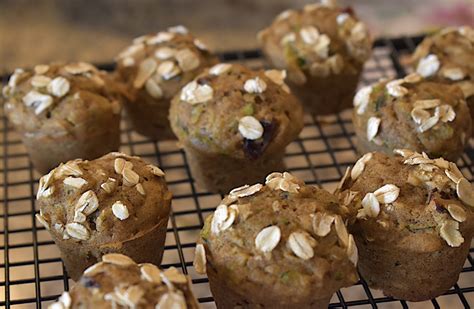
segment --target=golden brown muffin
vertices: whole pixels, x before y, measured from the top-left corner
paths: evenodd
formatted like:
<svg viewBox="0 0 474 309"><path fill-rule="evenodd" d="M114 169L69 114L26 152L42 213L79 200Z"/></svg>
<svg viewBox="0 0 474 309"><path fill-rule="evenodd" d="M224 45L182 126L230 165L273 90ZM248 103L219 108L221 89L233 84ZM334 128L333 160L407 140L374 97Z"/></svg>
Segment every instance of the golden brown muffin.
<svg viewBox="0 0 474 309"><path fill-rule="evenodd" d="M32 162L37 170L42 173L46 173L52 168L63 162L77 158L94 159L109 152L118 150L120 143L120 133L119 129L121 106L121 87L110 79L107 73L98 70L90 64L82 62L77 63L41 65L34 66L34 70L17 69L10 79L8 85L2 90L6 101L4 106L6 115L20 135Z"/></svg>
<svg viewBox="0 0 474 309"><path fill-rule="evenodd" d="M427 78L460 86L471 112L471 117L474 122L474 29L468 26L461 27L451 27L445 28L424 39L417 48L411 57L410 62L418 73Z"/></svg>
<svg viewBox="0 0 474 309"><path fill-rule="evenodd" d="M172 267L162 272L157 266L148 263L138 264L128 257L124 255L112 253L104 255L98 263L89 267L69 292L64 292L56 303L50 304L49 309L75 309L90 308L98 309L121 308L152 309L195 309L199 308L190 286L190 278L178 272L176 268Z"/></svg>
<svg viewBox="0 0 474 309"><path fill-rule="evenodd" d="M108 253L120 253L129 256L137 262L145 262L159 265L163 253L170 207L171 195L167 188L163 172L157 167L149 164L137 157L133 157L120 153L111 153L96 160L84 161L79 159L62 164L40 179L37 196L40 212L37 216L38 220L48 229L53 239L60 249L62 259L71 278L76 281L86 268L100 260L101 256Z"/></svg>
<svg viewBox="0 0 474 309"><path fill-rule="evenodd" d="M259 33L259 37L264 53L274 67L288 70L289 83L295 93L308 111L315 115L335 113L350 107L364 63L369 57L371 52L372 40L364 23L358 20L352 8L340 8L331 1L323 1L324 4L314 4L305 6L303 10L287 10L278 15L271 25Z"/></svg>
<svg viewBox="0 0 474 309"><path fill-rule="evenodd" d="M359 279L356 271L357 251L353 237L347 231L341 215L346 213L339 205L336 196L314 186L308 186L287 172L268 174L265 185L257 184L234 189L226 196L213 214L207 218L200 235L196 249L194 265L197 271L208 275L211 289L218 308L319 308L327 308L331 297L339 289L353 284Z"/></svg>
<svg viewBox="0 0 474 309"><path fill-rule="evenodd" d="M354 235L359 251L359 272L371 287L382 290L385 295L411 301L421 301L434 298L442 294L456 283L468 253L474 232L474 189L454 164L441 158L431 159L425 154L416 153L409 150L395 150L398 156L393 157L377 152L365 154L354 166L342 181L338 192L343 205L350 208L349 229Z"/></svg>
<svg viewBox="0 0 474 309"><path fill-rule="evenodd" d="M186 151L193 177L209 191L227 192L237 186L260 181L270 172L284 169L283 162L285 147L297 137L303 126L303 113L301 105L294 96L289 93L288 86L284 83L285 73L276 70L254 71L237 64L219 64L204 71L182 89L172 101L170 111L170 122L173 130Z"/></svg>
<svg viewBox="0 0 474 309"><path fill-rule="evenodd" d="M462 155L465 146L471 134L471 118L461 89L457 86L423 79L419 74L413 73L404 78L390 81L385 80L361 89L354 98L353 122L357 138L356 147L361 154L371 151L381 151L391 155L394 149L405 148L420 152L425 152L429 155L435 157L442 156L450 160L455 160Z"/></svg>
<svg viewBox="0 0 474 309"><path fill-rule="evenodd" d="M170 128L168 114L171 98L185 85L189 82L204 68L217 62L217 58L210 53L202 42L192 36L184 26L176 26L164 31L136 38L131 45L121 52L117 58L117 71L121 80L128 86L128 99L125 106L130 120L136 131L141 134L156 140L176 139Z"/></svg>

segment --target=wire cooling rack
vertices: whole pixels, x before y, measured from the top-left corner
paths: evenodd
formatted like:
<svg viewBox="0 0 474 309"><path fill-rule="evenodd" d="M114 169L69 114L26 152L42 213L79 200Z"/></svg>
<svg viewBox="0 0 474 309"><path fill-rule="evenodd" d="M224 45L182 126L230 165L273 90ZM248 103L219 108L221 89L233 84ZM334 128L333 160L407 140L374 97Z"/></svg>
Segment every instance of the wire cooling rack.
<svg viewBox="0 0 474 309"><path fill-rule="evenodd" d="M0 306L10 308L46 308L64 289L68 289L72 283L65 272L57 249L46 230L33 217L37 211L34 195L40 175L34 171L18 135L14 133L1 112L0 129L0 181L2 189L0 193L0 284ZM162 267L176 266L192 277L193 289L203 308L215 308L206 277L196 273L192 265L196 238L206 216L210 214L221 199L220 195L205 192L194 183L184 152L180 150L174 141L152 142L135 133L123 122L121 151L141 157L158 165L166 171L168 184L174 195ZM347 167L355 162L357 158L354 146L354 135L349 110L320 120L306 114L304 128L298 140L288 146L285 161L288 170L308 183L333 190ZM468 308L474 305L474 248L472 248L460 276L458 283L442 296L427 302L411 303L383 296L381 292L369 288L363 280L352 287L340 290L332 298L330 307L337 308L357 307L362 308ZM383 39L376 41L373 56L366 65L361 84L371 83L382 77L404 76L405 71L400 59L414 48L422 37L413 38ZM220 56L223 61L245 63L250 66L257 67L264 65L260 51L223 52ZM466 177L472 179L474 148L471 143L469 148L458 163ZM112 68L106 65L105 69Z"/></svg>

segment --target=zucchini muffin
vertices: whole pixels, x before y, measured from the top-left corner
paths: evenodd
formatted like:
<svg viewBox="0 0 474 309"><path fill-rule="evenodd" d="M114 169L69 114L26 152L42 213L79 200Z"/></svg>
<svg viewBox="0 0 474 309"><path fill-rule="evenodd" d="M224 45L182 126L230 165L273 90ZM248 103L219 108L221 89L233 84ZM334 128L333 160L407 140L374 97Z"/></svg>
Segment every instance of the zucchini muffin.
<svg viewBox="0 0 474 309"><path fill-rule="evenodd" d="M163 271L156 266L148 263L138 264L126 255L111 253L103 256L101 261L86 269L79 281L75 284L69 292L64 292L56 303L50 304L49 309L111 308L161 309L169 309L173 308L180 309L195 309L199 308L190 286L190 279L173 267Z"/></svg>
<svg viewBox="0 0 474 309"><path fill-rule="evenodd" d="M350 208L349 230L355 237L360 257L358 266L361 275L371 287L381 289L385 295L411 301L420 301L432 299L442 294L456 283L468 254L474 231L474 188L463 176L455 164L442 158L430 159L425 153L421 154L408 150L396 150L397 157L391 157L380 152L368 153L358 160L352 169L342 181L338 191L342 204Z"/></svg>
<svg viewBox="0 0 474 309"><path fill-rule="evenodd" d="M372 151L381 151L391 155L394 149L405 148L420 152L424 152L433 157L443 157L453 161L460 157L471 134L471 119L467 105L460 87L435 81L426 80L417 73L413 73L404 78L390 81L384 80L361 89L354 98L353 124L357 138L356 147L361 154Z"/></svg>
<svg viewBox="0 0 474 309"><path fill-rule="evenodd" d="M225 193L237 186L261 181L269 172L284 170L283 159L286 146L298 136L303 126L303 112L300 104L284 82L285 72L275 70L261 71L253 71L241 65L220 63L203 72L194 80L185 86L172 100L170 111L170 119L171 127L186 151L193 176L207 190Z"/></svg>
<svg viewBox="0 0 474 309"><path fill-rule="evenodd" d="M167 187L162 169L147 163L137 157L133 157L120 153L111 153L96 160L84 161L79 159L62 164L40 179L37 196L40 211L36 218L50 233L54 241L60 250L62 259L71 278L76 281L86 268L100 260L101 256L108 253L119 253L127 255L138 262L145 262L159 265L162 257L170 208L171 194Z"/></svg>
<svg viewBox="0 0 474 309"><path fill-rule="evenodd" d="M211 290L218 308L322 308L327 308L331 297L338 289L354 284L358 279L356 268L357 252L353 236L349 234L341 216L347 213L340 206L335 196L322 189L307 185L287 172L281 173L276 172L267 176L265 185L257 184L234 189L226 196L213 214L207 218L196 247L194 266L197 272L208 274Z"/></svg>
<svg viewBox="0 0 474 309"><path fill-rule="evenodd" d="M217 59L210 53L202 42L192 36L184 26L176 26L164 31L135 38L133 44L120 53L117 59L117 71L121 80L127 85L128 97L125 107L132 125L137 132L155 140L176 139L169 126L168 114L171 98L185 85L189 82L204 68L216 63Z"/></svg>
<svg viewBox="0 0 474 309"><path fill-rule="evenodd" d="M20 135L32 162L37 170L41 173L46 173L51 169L59 164L75 158L94 159L109 152L118 150L120 143L120 129L119 131L122 93L123 89L104 72L98 70L90 64L82 62L77 63L41 65L35 66L33 70L17 69L3 89L3 94L5 98L4 112L15 129Z"/></svg>
<svg viewBox="0 0 474 309"><path fill-rule="evenodd" d="M474 29L468 26L461 27L449 27L441 30L423 40L411 57L410 62L414 67L416 71L424 77L460 86L471 112L471 117L474 121Z"/></svg>
<svg viewBox="0 0 474 309"><path fill-rule="evenodd" d="M261 43L264 53L272 65L278 68L287 70L289 83L294 92L305 106L306 110L316 115L335 113L350 107L365 61L370 57L372 44L372 40L364 23L358 20L351 7L341 8L335 5L333 1L322 1L323 4L314 4L305 6L303 10L287 10L278 15L271 25L259 33L258 38Z"/></svg>

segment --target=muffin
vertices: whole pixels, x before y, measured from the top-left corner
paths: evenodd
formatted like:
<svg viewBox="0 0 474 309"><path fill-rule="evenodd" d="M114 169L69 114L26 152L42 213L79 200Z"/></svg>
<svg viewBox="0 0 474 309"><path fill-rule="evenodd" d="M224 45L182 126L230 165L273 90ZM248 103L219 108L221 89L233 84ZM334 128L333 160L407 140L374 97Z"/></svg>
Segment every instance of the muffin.
<svg viewBox="0 0 474 309"><path fill-rule="evenodd" d="M168 117L168 112L171 99L180 89L194 78L204 68L217 62L216 58L209 52L204 44L192 36L184 26L170 27L167 32L160 32L135 38L132 45L121 52L117 58L117 72L120 79L127 85L128 93L128 99L125 105L126 110L132 125L137 132L152 139L157 140L176 139L170 128Z"/></svg>
<svg viewBox="0 0 474 309"><path fill-rule="evenodd" d="M276 70L254 71L238 64L226 64L222 63L205 70L179 92L172 100L169 117L172 128L186 152L193 177L202 186L208 190L225 193L237 186L261 181L269 172L284 170L283 159L286 146L298 136L303 126L303 114L301 105L290 92L288 87L284 82L285 72Z"/></svg>
<svg viewBox="0 0 474 309"><path fill-rule="evenodd" d="M94 159L112 151L118 150L120 143L120 137L121 87L113 81L105 72L99 71L92 65L82 62L77 63L41 65L35 66L33 70L17 69L3 89L3 94L5 98L5 113L15 129L19 134L36 169L42 173L46 173L51 169L61 163L77 158Z"/></svg>
<svg viewBox="0 0 474 309"><path fill-rule="evenodd" d="M103 256L101 261L86 269L79 281L72 288L69 292L64 292L56 303L50 304L49 309L109 308L165 309L172 308L199 308L190 286L190 281L188 277L178 272L176 268L172 267L162 272L157 266L148 263L138 264L128 257L121 254L111 253Z"/></svg>
<svg viewBox="0 0 474 309"><path fill-rule="evenodd" d="M197 243L194 264L196 271L208 274L210 287L218 308L327 308L331 297L339 289L353 284L359 279L356 271L357 251L353 236L348 233L341 216L347 213L339 205L336 196L314 186L308 186L287 172L281 173L276 172L267 176L265 185L257 184L234 189L226 196L213 214L207 218Z"/></svg>
<svg viewBox="0 0 474 309"><path fill-rule="evenodd" d="M426 155L407 150L396 150L397 157L391 157L380 152L368 153L358 160L346 178L342 180L340 188L338 192L343 205L349 207L349 230L354 235L359 253L359 272L371 287L382 290L385 295L409 301L420 301L432 299L442 294L456 283L468 254L474 231L474 188L463 176L455 164L441 158L431 159Z"/></svg>
<svg viewBox="0 0 474 309"><path fill-rule="evenodd" d="M100 260L103 255L109 253L119 253L127 255L137 262L145 262L159 265L162 257L170 208L171 194L167 187L162 170L155 166L148 164L139 158L119 153L111 153L95 160L85 161L78 159L62 164L40 179L37 195L37 200L40 211L37 215L38 221L44 225L60 250L62 259L71 278L76 281L85 269Z"/></svg>
<svg viewBox="0 0 474 309"><path fill-rule="evenodd" d="M471 117L474 121L474 29L468 26L445 28L426 38L422 42L411 56L410 63L418 73L427 78L452 84L456 84L461 87L463 93L471 112Z"/></svg>
<svg viewBox="0 0 474 309"><path fill-rule="evenodd" d="M380 151L392 155L394 149L405 148L420 152L424 152L433 157L443 157L453 161L462 155L465 146L471 134L471 119L467 105L460 87L435 81L427 80L416 73L412 73L404 78L390 81L384 80L361 89L354 98L353 124L357 138L356 147L361 154L372 151Z"/></svg>
<svg viewBox="0 0 474 309"><path fill-rule="evenodd" d="M333 1L323 1L324 4L314 4L305 6L303 10L287 10L278 15L271 25L259 33L258 38L262 46L264 54L271 64L277 68L287 70L289 83L295 94L298 95L306 110L316 115L335 113L350 107L364 64L371 54L372 40L363 22L359 21L351 7L341 8L335 5Z"/></svg>

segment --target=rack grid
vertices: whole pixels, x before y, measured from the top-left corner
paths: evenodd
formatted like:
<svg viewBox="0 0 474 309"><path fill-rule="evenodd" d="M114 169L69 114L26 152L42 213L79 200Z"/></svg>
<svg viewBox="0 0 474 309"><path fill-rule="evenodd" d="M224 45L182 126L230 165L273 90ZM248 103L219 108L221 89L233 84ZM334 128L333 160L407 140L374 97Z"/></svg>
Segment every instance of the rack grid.
<svg viewBox="0 0 474 309"><path fill-rule="evenodd" d="M0 307L13 308L45 308L64 290L69 288L73 282L69 279L60 259L58 251L48 233L35 219L35 214L38 210L35 204L35 193L40 175L34 170L18 135L14 132L0 110L0 185ZM203 191L194 182L184 153L174 141L154 142L134 133L124 120L121 131L121 152L140 156L146 160L159 165L166 172L167 181L174 196L162 266L164 268L175 266L191 276L195 293L203 308L215 308L206 277L195 273L192 263L196 238L206 216L212 212L221 199L220 195ZM354 146L354 133L349 110L339 114L321 118L305 115L305 126L299 138L288 146L285 159L288 170L308 183L333 190L346 169L356 161L357 155ZM370 289L362 279L352 287L339 290L331 300L330 308L345 308L349 307L368 308L467 308L474 305L474 248L471 244L471 249L457 284L440 297L427 302L411 303L386 297L379 291ZM422 36L391 39L380 39L375 42L373 55L365 67L361 85L371 83L383 77L402 77L406 71L400 60L422 40ZM265 65L260 50L225 52L219 55L222 61L244 63L252 67L261 67ZM458 164L468 179L472 179L473 172L474 146L472 140ZM113 65L107 64L100 67L104 69L112 69ZM8 79L4 75L3 83Z"/></svg>

